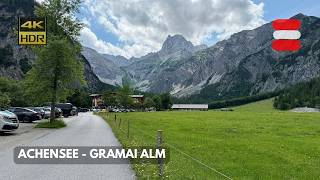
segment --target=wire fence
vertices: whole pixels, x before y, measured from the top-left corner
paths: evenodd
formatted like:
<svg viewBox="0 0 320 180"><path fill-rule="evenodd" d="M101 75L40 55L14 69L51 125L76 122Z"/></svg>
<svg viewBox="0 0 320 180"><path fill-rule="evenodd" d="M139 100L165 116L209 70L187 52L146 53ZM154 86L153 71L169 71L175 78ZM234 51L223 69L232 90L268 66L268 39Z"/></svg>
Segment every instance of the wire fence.
<svg viewBox="0 0 320 180"><path fill-rule="evenodd" d="M156 139L156 137L146 133L143 131L137 128L133 129L132 122L130 124L130 120L127 119L126 121L122 120L123 119L115 114L114 117L115 118L111 117L109 112L104 116L109 119L109 122L112 122L112 120L110 118L113 118L113 125L112 126L124 134L126 134L126 136L129 140L129 138L133 139L133 133L131 132L137 132L141 134L146 137L148 137L152 139ZM183 150L179 148L175 145L165 142L163 144L173 150L177 152L183 156L187 159L192 161L192 162L197 164L206 169L211 171L222 178L232 180L232 178L224 173L213 167L205 163L192 155L191 155L187 153ZM125 121L127 126L124 129L123 126L125 123Z"/></svg>

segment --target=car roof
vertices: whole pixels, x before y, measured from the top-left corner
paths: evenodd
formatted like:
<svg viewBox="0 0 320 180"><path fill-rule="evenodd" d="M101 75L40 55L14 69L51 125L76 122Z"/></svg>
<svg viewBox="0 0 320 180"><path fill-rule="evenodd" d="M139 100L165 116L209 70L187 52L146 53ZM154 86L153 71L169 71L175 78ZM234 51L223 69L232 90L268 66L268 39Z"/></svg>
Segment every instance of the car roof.
<svg viewBox="0 0 320 180"><path fill-rule="evenodd" d="M25 110L32 111L34 112L35 111L29 108L21 107L12 107L8 109L21 109Z"/></svg>

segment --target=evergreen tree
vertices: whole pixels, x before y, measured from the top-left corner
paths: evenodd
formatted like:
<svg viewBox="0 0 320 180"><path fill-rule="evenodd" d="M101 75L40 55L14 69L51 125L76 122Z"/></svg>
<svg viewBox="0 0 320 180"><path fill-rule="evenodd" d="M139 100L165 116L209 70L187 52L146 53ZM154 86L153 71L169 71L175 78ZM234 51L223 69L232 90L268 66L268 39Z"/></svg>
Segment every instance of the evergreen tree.
<svg viewBox="0 0 320 180"><path fill-rule="evenodd" d="M77 84L84 84L83 70L83 66L78 58L81 48L80 44L77 42L77 38L83 25L75 18L81 3L81 0L45 0L41 5L36 8L36 15L39 17L45 17L47 20L47 46L38 47L34 49L37 58L32 68L27 74L26 83L31 96L38 96L33 100L38 101L51 101L51 114L50 121L54 120L55 116L55 111L54 111L56 102L65 99L68 94L72 93L72 88Z"/></svg>
<svg viewBox="0 0 320 180"><path fill-rule="evenodd" d="M154 103L154 105L157 111L161 110L162 108L162 101L160 96L156 95L155 96L154 95L152 99Z"/></svg>

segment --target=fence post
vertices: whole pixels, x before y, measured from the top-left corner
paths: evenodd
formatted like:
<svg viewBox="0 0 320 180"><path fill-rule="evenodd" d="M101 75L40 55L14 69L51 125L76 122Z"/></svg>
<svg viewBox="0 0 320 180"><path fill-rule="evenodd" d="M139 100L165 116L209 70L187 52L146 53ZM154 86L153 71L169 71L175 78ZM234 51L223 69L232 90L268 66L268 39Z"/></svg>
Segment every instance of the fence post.
<svg viewBox="0 0 320 180"><path fill-rule="evenodd" d="M158 130L157 133L157 148L160 149L161 149L163 142L163 130ZM164 170L164 163L162 158L159 158L158 160L159 174L160 178L163 178Z"/></svg>
<svg viewBox="0 0 320 180"><path fill-rule="evenodd" d="M115 113L114 119L115 127L116 125L116 120L117 118Z"/></svg>
<svg viewBox="0 0 320 180"><path fill-rule="evenodd" d="M127 127L128 125L127 130L127 137L129 140L130 134L130 121L128 119L127 122L128 120Z"/></svg>

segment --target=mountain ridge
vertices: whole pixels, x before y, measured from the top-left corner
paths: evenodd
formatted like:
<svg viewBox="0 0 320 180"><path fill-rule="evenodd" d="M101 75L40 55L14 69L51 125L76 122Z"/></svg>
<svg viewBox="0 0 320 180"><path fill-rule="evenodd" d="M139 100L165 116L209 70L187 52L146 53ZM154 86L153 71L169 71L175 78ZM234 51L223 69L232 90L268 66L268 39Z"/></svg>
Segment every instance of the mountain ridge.
<svg viewBox="0 0 320 180"><path fill-rule="evenodd" d="M273 39L272 35L274 31L270 22L252 30L246 30L233 34L227 39L218 42L212 46L199 49L181 35L168 36L161 49L157 52L149 53L139 58L131 58L131 63L120 67L125 73L135 84L139 90L157 93L169 92L173 95L179 97L191 96L202 99L217 99L260 94L280 89L317 76L320 71L320 32L320 19L317 17L304 15L300 13L292 17L302 20L301 36L302 48L299 52L291 52L282 53L276 52L271 49L271 44Z"/></svg>

